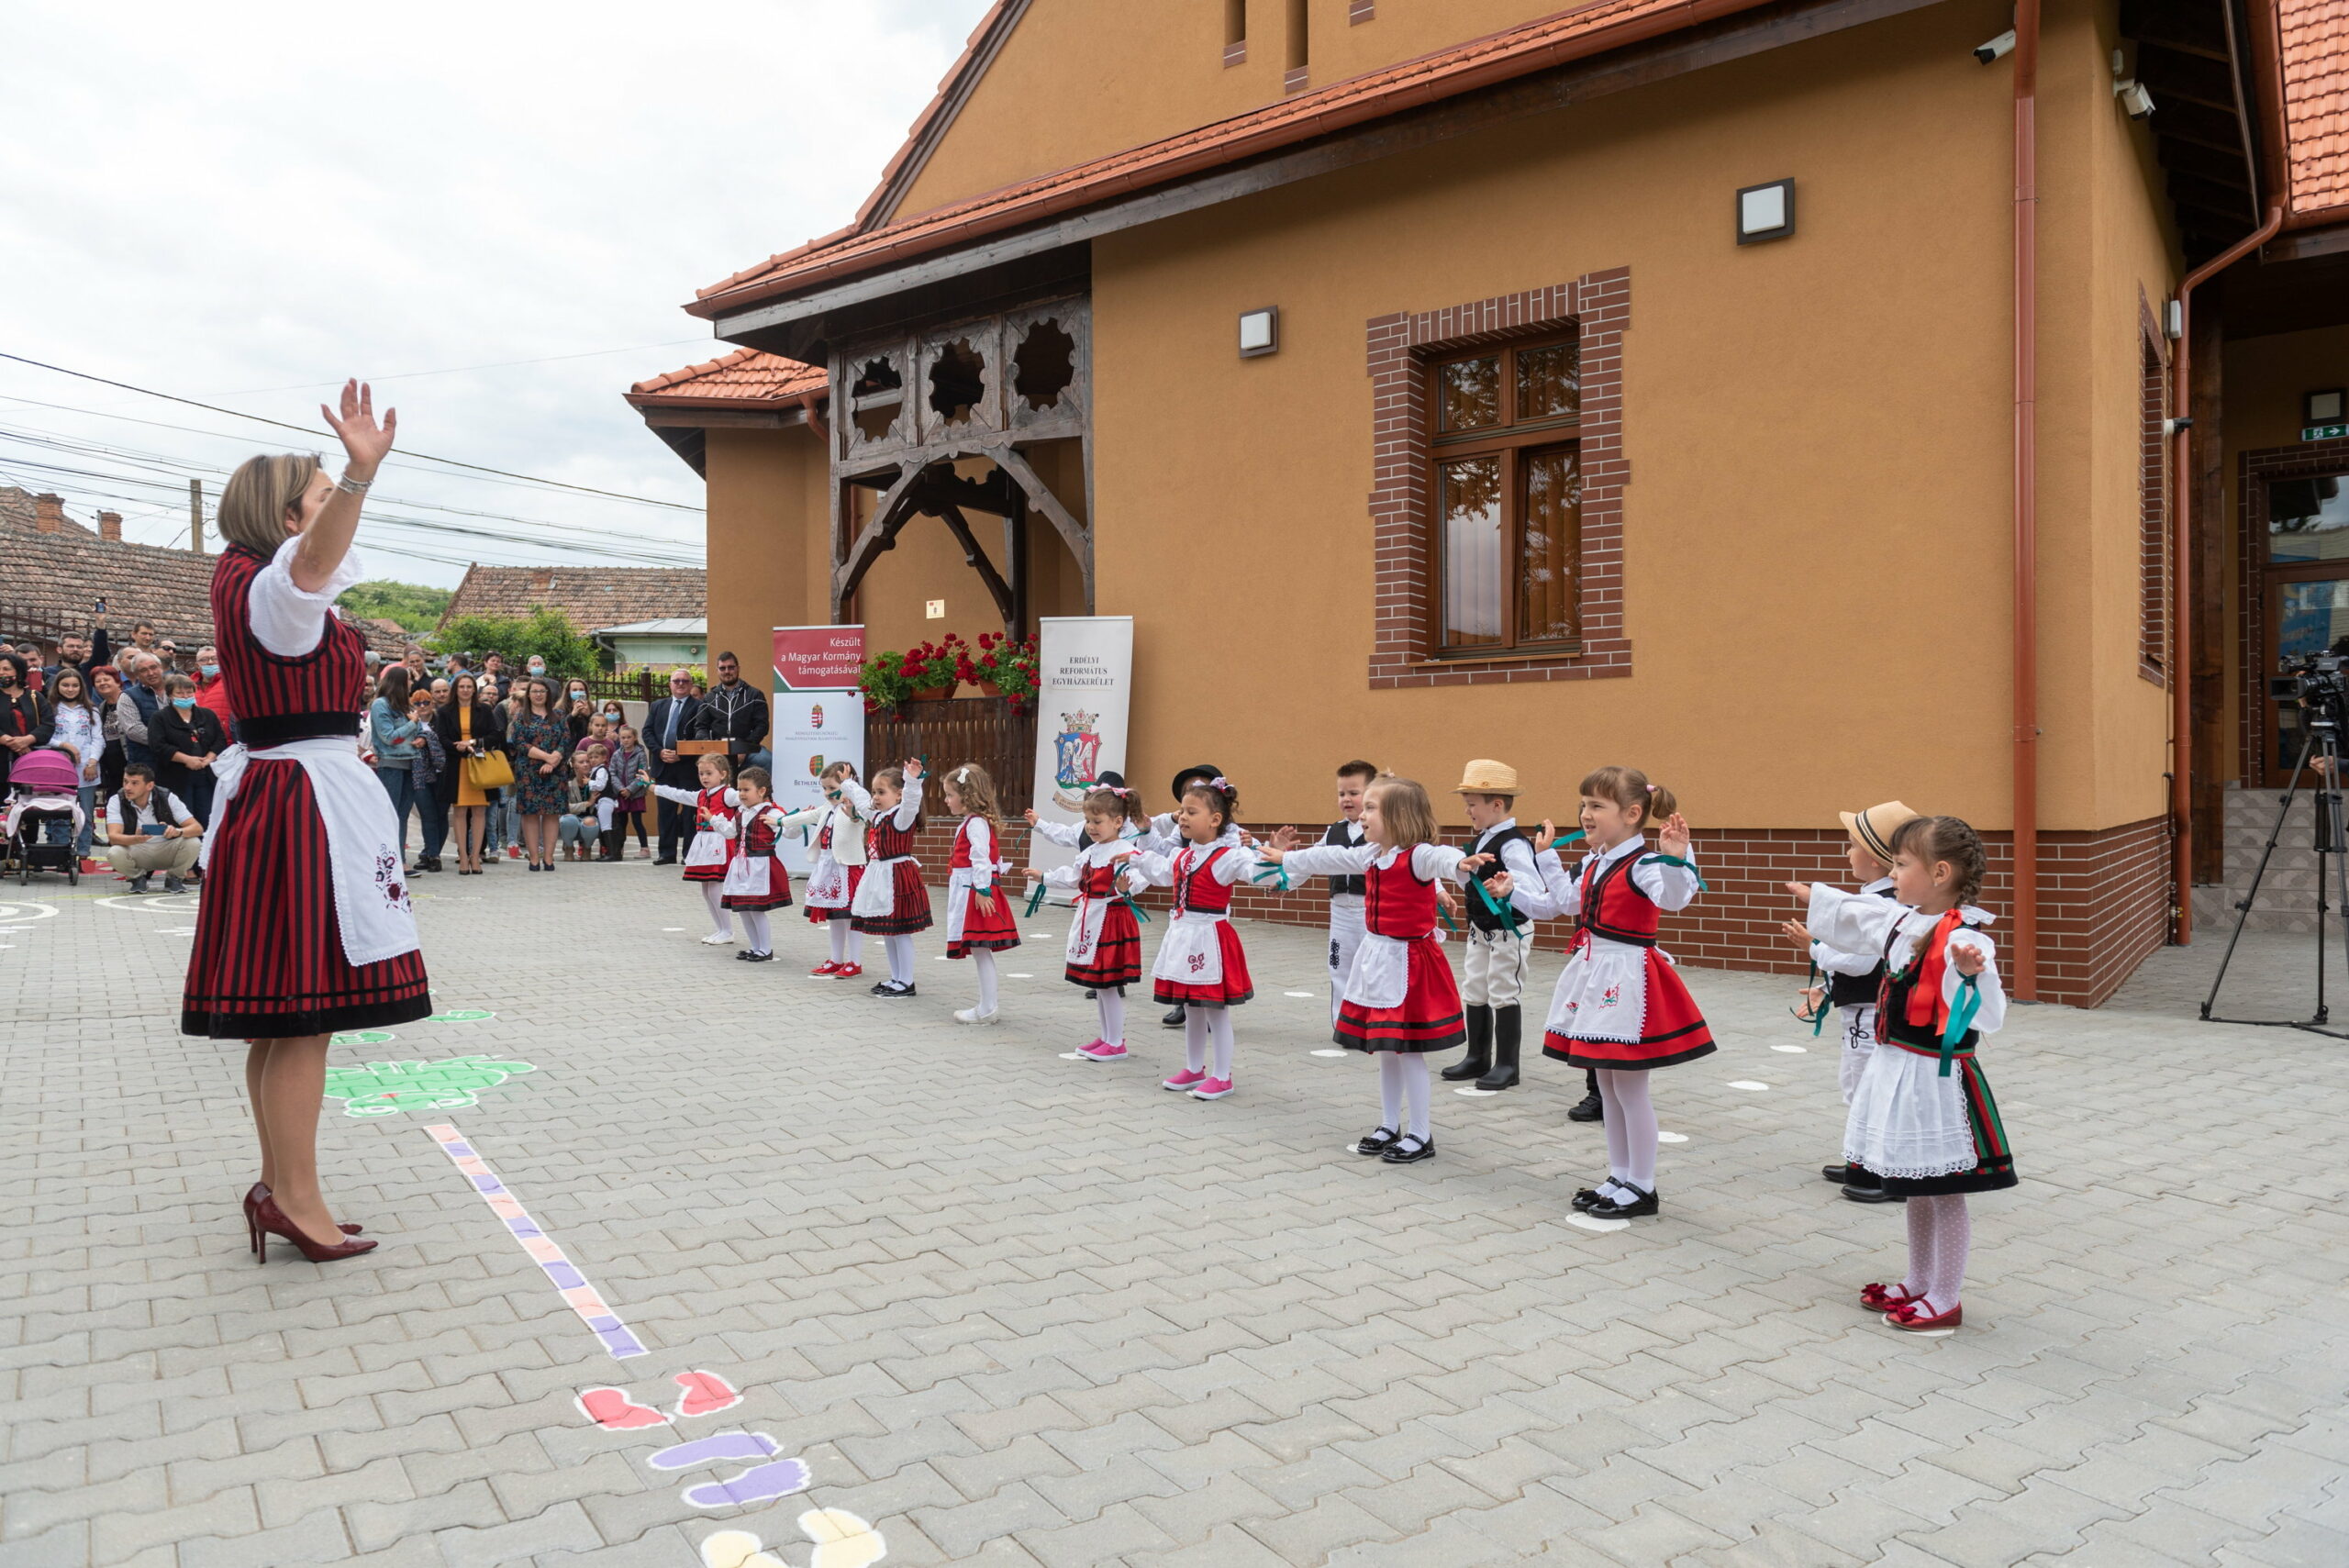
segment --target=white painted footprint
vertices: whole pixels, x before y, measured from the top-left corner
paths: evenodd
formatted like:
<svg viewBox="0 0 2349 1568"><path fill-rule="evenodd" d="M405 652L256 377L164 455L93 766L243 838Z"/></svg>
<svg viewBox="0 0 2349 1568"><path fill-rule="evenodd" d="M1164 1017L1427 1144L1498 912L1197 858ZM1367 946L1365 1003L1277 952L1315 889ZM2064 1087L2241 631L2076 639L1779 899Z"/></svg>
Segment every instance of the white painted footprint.
<svg viewBox="0 0 2349 1568"><path fill-rule="evenodd" d="M816 1544L808 1568L869 1568L887 1554L882 1535L860 1517L839 1509L813 1509L799 1515L797 1524L808 1540ZM760 1536L745 1530L719 1530L704 1539L699 1547L704 1568L789 1568L783 1559L763 1548Z"/></svg>

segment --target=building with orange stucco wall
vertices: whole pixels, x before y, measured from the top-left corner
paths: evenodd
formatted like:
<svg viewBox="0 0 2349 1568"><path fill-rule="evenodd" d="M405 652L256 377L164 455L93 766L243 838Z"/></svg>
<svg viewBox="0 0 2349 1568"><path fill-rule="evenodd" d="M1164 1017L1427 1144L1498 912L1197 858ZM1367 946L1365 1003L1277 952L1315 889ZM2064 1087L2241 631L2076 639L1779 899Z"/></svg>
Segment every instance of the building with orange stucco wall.
<svg viewBox="0 0 2349 1568"><path fill-rule="evenodd" d="M1840 873L1838 811L1896 796L1984 829L2019 993L2093 1004L2182 927L2177 864L2222 902L2227 825L2281 781L2264 673L2332 604L2330 540L2304 561L2271 539L2331 534L2331 512L2270 526L2349 467L2349 440L2299 439L2305 395L2349 382L2349 150L2331 146L2349 74L2311 0L2146 6L2058 0L2035 13L1984 0L1618 0L1562 13L1542 0L1000 0L850 226L724 278L689 305L731 351L630 391L649 425L707 476L715 645L759 647L774 625L862 621L873 650L1090 612L1136 618L1130 773L1146 782L1210 755L1240 784L1252 822L1326 818L1330 766L1357 753L1442 787L1472 755L1507 758L1528 782L1521 817L1565 816L1589 767L1628 762L1679 793L1713 892L1665 932L1684 962L1783 966L1780 881ZM2173 793L2171 734L2188 711L2192 790ZM2181 281L2234 251L2175 318ZM2023 47L1976 58L2014 21ZM1294 895L1259 913L1318 918ZM2336 629L2349 633L2349 548Z"/></svg>

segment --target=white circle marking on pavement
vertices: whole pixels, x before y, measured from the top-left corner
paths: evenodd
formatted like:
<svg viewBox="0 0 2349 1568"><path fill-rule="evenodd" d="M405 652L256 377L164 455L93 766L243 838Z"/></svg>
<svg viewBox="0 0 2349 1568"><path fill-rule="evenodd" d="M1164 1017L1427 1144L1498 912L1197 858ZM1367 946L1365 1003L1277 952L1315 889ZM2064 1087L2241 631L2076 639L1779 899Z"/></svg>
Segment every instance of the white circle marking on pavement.
<svg viewBox="0 0 2349 1568"><path fill-rule="evenodd" d="M1461 1096L1478 1097L1495 1097L1504 1091L1493 1090L1485 1090L1474 1084L1457 1087L1453 1092Z"/></svg>
<svg viewBox="0 0 2349 1568"><path fill-rule="evenodd" d="M1791 1044L1775 1044L1770 1048L1775 1051L1788 1053L1807 1053L1808 1048L1803 1046Z"/></svg>
<svg viewBox="0 0 2349 1568"><path fill-rule="evenodd" d="M1032 973L1027 973L1006 972L1005 978L1024 980L1035 977Z"/></svg>
<svg viewBox="0 0 2349 1568"><path fill-rule="evenodd" d="M687 929L684 928L662 928L662 930L665 933L682 933Z"/></svg>
<svg viewBox="0 0 2349 1568"><path fill-rule="evenodd" d="M1751 1080L1738 1080L1729 1082L1728 1086L1734 1089L1754 1092L1766 1091L1770 1086L1766 1084Z"/></svg>
<svg viewBox="0 0 2349 1568"><path fill-rule="evenodd" d="M1298 998L1310 998L1316 994L1306 991L1296 991L1292 990L1282 993L1286 996Z"/></svg>
<svg viewBox="0 0 2349 1568"><path fill-rule="evenodd" d="M58 913L57 907L48 904L33 902L0 902L0 926L25 924L35 920L54 917Z"/></svg>
<svg viewBox="0 0 2349 1568"><path fill-rule="evenodd" d="M1627 1229L1631 1223L1628 1219L1594 1217L1586 1214L1576 1213L1568 1217L1567 1223L1592 1231L1602 1233Z"/></svg>
<svg viewBox="0 0 2349 1568"><path fill-rule="evenodd" d="M1669 1131L1658 1131L1657 1136L1660 1142L1668 1143L1684 1143L1689 1140L1686 1135Z"/></svg>
<svg viewBox="0 0 2349 1568"><path fill-rule="evenodd" d="M1343 1058L1347 1053L1342 1048L1332 1048L1314 1049L1309 1054L1317 1057L1329 1058Z"/></svg>
<svg viewBox="0 0 2349 1568"><path fill-rule="evenodd" d="M190 915L199 912L198 895L193 893L176 895L117 895L100 898L95 901L101 906L134 909L163 914Z"/></svg>

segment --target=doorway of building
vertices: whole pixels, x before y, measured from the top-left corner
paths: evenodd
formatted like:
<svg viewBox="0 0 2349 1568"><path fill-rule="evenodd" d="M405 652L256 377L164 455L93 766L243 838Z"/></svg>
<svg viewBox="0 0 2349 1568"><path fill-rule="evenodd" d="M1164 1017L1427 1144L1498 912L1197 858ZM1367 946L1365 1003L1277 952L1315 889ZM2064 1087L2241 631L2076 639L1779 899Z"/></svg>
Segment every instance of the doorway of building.
<svg viewBox="0 0 2349 1568"><path fill-rule="evenodd" d="M2283 662L2322 651L2349 636L2349 466L2335 472L2279 475L2265 480L2256 544L2264 552L2261 573L2266 596L2262 658L2254 691L2265 707L2260 762L2265 783L2273 788L2286 785L2304 739L2299 711L2277 704L2267 695L2267 677L2283 668Z"/></svg>

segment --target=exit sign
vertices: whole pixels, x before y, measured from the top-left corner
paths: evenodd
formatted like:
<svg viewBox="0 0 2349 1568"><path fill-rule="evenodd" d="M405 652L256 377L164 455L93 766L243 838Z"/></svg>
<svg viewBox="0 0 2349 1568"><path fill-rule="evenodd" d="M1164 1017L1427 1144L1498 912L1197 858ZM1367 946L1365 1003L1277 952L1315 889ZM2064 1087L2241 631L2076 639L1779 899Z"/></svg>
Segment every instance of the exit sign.
<svg viewBox="0 0 2349 1568"><path fill-rule="evenodd" d="M933 619L945 618L945 601L941 599L926 600L926 618Z"/></svg>
<svg viewBox="0 0 2349 1568"><path fill-rule="evenodd" d="M2299 437L2304 441L2311 441L2340 439L2349 439L2349 424L2328 424L2304 427Z"/></svg>

